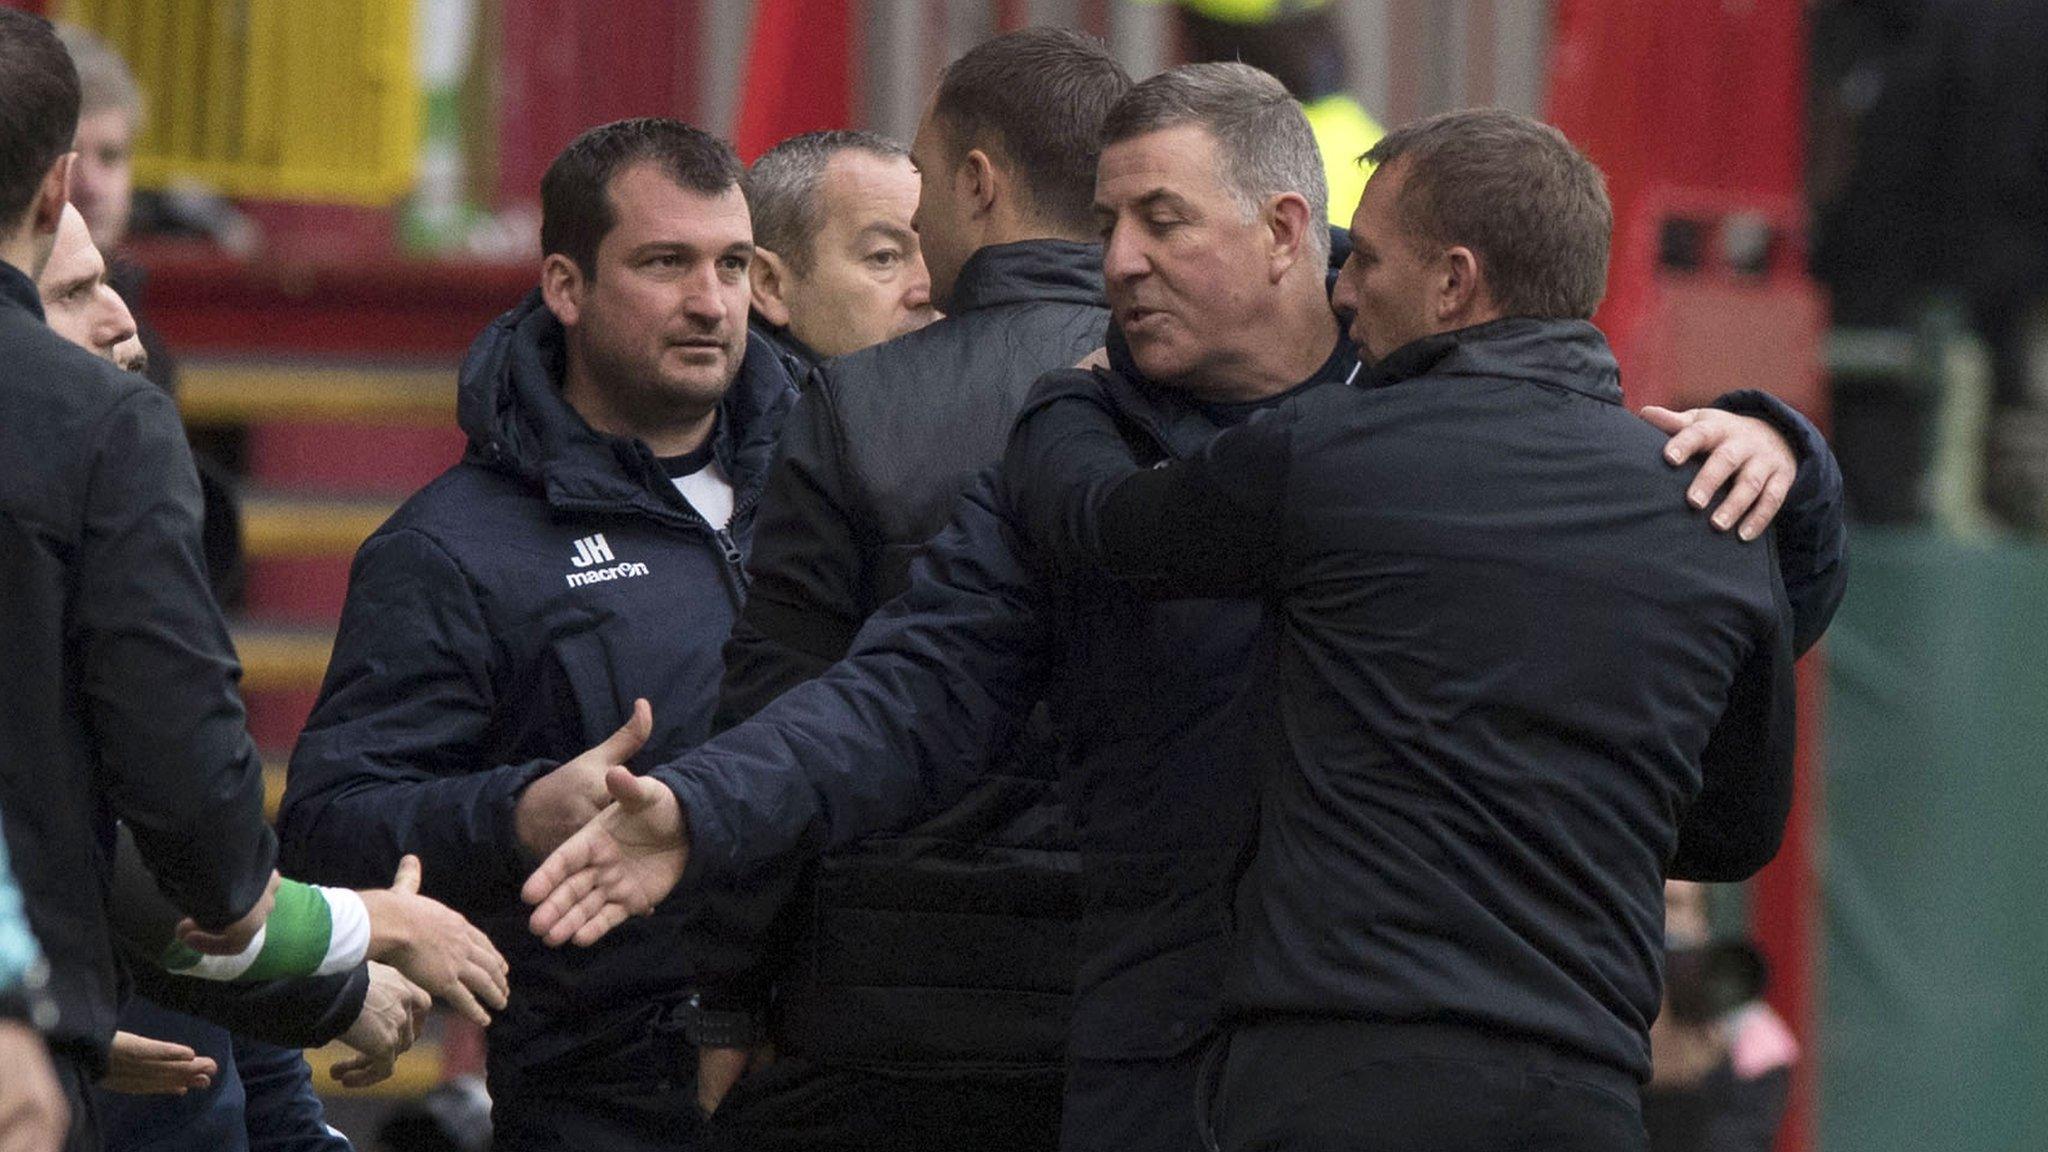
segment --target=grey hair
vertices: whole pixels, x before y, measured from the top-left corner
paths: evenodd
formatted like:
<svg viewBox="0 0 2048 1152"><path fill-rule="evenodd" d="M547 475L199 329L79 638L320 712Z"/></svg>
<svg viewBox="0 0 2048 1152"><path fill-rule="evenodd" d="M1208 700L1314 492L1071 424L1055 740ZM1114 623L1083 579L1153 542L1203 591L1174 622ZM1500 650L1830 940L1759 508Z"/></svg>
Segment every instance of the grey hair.
<svg viewBox="0 0 2048 1152"><path fill-rule="evenodd" d="M1151 133L1190 124L1203 128L1217 143L1224 162L1224 184L1248 217L1256 214L1271 196L1297 194L1309 204L1309 249L1326 263L1329 251L1327 180L1321 154L1302 107L1271 74L1238 62L1187 64L1162 72L1135 85L1113 108L1104 129L1104 147Z"/></svg>
<svg viewBox="0 0 2048 1152"><path fill-rule="evenodd" d="M140 130L144 108L141 90L126 60L101 37L86 29L70 24L57 24L57 34L72 58L80 79L82 116L110 109L119 109L128 113L132 128Z"/></svg>
<svg viewBox="0 0 2048 1152"><path fill-rule="evenodd" d="M1486 289L1505 315L1555 319L1590 319L1604 296L1614 217L1601 171L1553 126L1502 108L1445 113L1401 128L1385 136L1361 159L1383 173L1398 162L1403 180L1395 211L1411 240L1439 250L1465 245L1478 255Z"/></svg>
<svg viewBox="0 0 2048 1152"><path fill-rule="evenodd" d="M774 252L801 273L808 271L813 257L812 242L822 224L818 192L831 159L844 152L857 151L887 159L909 159L909 152L902 144L883 136L865 131L833 130L805 133L782 141L756 159L746 175L745 190L757 246Z"/></svg>

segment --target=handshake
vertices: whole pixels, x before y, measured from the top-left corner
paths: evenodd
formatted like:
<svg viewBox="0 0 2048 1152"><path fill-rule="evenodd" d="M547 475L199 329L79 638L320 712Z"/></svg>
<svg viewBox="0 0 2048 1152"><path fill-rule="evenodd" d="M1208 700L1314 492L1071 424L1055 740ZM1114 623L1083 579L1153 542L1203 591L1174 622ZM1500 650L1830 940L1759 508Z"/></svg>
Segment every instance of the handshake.
<svg viewBox="0 0 2048 1152"><path fill-rule="evenodd" d="M625 764L646 742L652 731L652 712L646 700L639 699L627 723L606 740L534 782L521 797L514 816L521 843L544 861L525 883L521 897L536 907L528 923L551 946L592 944L629 917L647 914L678 885L687 862L688 838L677 797L660 782L635 775Z"/></svg>

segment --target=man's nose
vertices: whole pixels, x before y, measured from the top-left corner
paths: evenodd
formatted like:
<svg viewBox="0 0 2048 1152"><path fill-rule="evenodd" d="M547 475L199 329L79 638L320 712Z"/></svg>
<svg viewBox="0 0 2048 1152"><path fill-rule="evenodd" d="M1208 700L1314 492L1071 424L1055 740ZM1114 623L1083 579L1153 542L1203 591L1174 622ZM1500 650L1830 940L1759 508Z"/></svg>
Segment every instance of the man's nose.
<svg viewBox="0 0 2048 1152"><path fill-rule="evenodd" d="M1104 277L1109 280L1122 281L1142 276L1149 268L1149 259L1135 229L1114 227L1104 245Z"/></svg>
<svg viewBox="0 0 2048 1152"><path fill-rule="evenodd" d="M1332 295L1332 305L1334 310L1343 314L1356 314L1358 297L1354 281L1358 271L1358 262L1356 254L1348 255L1340 269Z"/></svg>
<svg viewBox="0 0 2048 1152"><path fill-rule="evenodd" d="M693 280L683 305L686 316L710 326L716 326L727 318L729 311L722 285L714 268L702 276Z"/></svg>
<svg viewBox="0 0 2048 1152"><path fill-rule="evenodd" d="M103 283L97 290L98 319L96 323L95 346L110 351L115 346L136 335L137 327L132 314L119 294Z"/></svg>
<svg viewBox="0 0 2048 1152"><path fill-rule="evenodd" d="M931 283L929 273L920 257L914 263L910 280L903 302L907 310L918 310L931 306Z"/></svg>

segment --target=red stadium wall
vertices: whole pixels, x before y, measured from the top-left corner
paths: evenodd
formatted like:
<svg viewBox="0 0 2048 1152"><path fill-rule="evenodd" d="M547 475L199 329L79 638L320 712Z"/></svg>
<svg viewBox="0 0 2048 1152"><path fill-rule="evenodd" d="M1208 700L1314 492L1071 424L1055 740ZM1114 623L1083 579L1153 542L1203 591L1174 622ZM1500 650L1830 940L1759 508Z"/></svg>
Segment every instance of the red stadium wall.
<svg viewBox="0 0 2048 1152"><path fill-rule="evenodd" d="M1613 341L1631 404L1695 404L1737 387L1759 387L1780 395L1826 426L1820 351L1827 321L1824 299L1805 273L1805 153L1806 21L1804 0L1754 0L1740 5L1668 0L1557 0L1546 116L1602 166L1608 176L1616 223L1608 298L1596 319ZM1819 966L1818 830L1823 669L1817 653L1800 668L1800 751L1795 806L1780 857L1751 885L1755 932L1772 966L1772 1005L1790 1022L1804 1049L1779 1149L1802 1152L1813 1147Z"/></svg>

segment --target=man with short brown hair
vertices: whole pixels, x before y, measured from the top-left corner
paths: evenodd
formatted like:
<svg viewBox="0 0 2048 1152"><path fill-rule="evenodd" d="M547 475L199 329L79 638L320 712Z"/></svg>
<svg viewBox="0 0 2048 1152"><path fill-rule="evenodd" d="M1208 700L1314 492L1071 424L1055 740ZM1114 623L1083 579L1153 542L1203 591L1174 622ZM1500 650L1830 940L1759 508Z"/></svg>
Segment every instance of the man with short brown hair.
<svg viewBox="0 0 2048 1152"><path fill-rule="evenodd" d="M1257 844L1239 887L1226 998L1231 1022L1215 1105L1226 1149L1642 1149L1639 1084L1649 1073L1647 1027L1658 1006L1664 876L1743 880L1774 855L1790 804L1794 739L1792 662L1801 630L1758 514L1729 534L1702 531L1686 497L1721 485L1671 469L1665 437L1623 408L1618 367L1590 318L1603 293L1611 218L1599 172L1554 129L1509 112L1450 113L1389 134L1378 146L1335 297L1369 366L1361 386L1306 394L1180 458L1161 461L1125 442L1093 376L1050 377L1013 434L1003 473L1026 533L1053 568L1075 579L1109 579L1147 599L1257 596L1281 622L1276 671L1264 692ZM1097 196L1119 210L1108 258L1114 266L1128 214L1175 160L1201 164L1200 143L1161 129L1118 138L1113 123ZM1181 342L1173 322L1130 329L1137 364L1172 366ZM1760 505L1774 509L1784 493L1771 478Z"/></svg>
<svg viewBox="0 0 2048 1152"><path fill-rule="evenodd" d="M761 485L794 390L775 353L746 329L753 239L738 158L724 141L672 119L636 118L591 128L566 147L543 176L540 285L479 335L460 373L458 418L470 441L463 459L405 503L359 550L323 691L294 750L277 827L295 873L326 883L364 886L412 853L423 859L426 892L472 917L509 961L512 998L486 1031L495 1148L655 1150L698 1147L705 1121L747 1062L756 997L732 979L752 958L746 925L766 923L774 885L683 908L591 951L551 952L520 930L516 892L531 866L607 802L602 768L577 752L602 740L612 758L678 754L708 736L725 641L746 595L744 559Z"/></svg>

